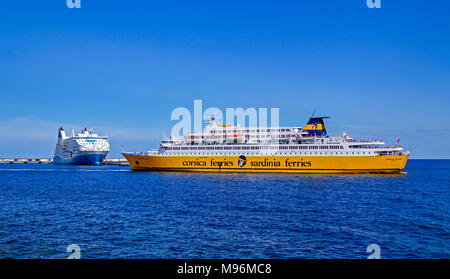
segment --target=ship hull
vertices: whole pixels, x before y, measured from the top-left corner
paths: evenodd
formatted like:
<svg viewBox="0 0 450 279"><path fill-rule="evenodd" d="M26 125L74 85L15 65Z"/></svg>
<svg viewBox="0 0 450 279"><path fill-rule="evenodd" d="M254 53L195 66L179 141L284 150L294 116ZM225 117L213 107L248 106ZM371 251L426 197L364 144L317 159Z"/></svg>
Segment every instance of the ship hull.
<svg viewBox="0 0 450 279"><path fill-rule="evenodd" d="M77 165L101 165L101 164L105 158L107 156L108 152L85 152L76 154L72 154L69 152L65 152L57 156L54 156L53 161L54 164Z"/></svg>
<svg viewBox="0 0 450 279"><path fill-rule="evenodd" d="M134 171L174 171L197 172L227 172L280 173L334 173L338 174L355 173L400 173L405 167L409 155L360 156L249 156L172 156L150 155L123 154Z"/></svg>

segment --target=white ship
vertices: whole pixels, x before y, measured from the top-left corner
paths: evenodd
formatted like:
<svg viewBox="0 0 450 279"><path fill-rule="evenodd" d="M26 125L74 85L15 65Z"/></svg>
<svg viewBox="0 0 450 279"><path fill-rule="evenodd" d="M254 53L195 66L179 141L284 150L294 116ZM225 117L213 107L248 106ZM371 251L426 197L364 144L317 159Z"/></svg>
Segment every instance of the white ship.
<svg viewBox="0 0 450 279"><path fill-rule="evenodd" d="M89 165L100 165L107 155L110 149L108 137L103 136L99 136L86 128L83 129L81 133L76 135L72 128L72 134L69 138L66 134L65 130L61 127L58 134L58 139L54 153L53 162L56 164L66 164Z"/></svg>

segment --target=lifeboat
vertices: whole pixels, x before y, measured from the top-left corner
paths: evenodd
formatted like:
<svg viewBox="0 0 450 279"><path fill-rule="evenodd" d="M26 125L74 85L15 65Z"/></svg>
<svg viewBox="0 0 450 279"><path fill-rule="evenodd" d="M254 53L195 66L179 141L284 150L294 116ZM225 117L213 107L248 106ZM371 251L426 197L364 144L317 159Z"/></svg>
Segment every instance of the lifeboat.
<svg viewBox="0 0 450 279"><path fill-rule="evenodd" d="M216 143L220 143L221 141L221 137L217 136L207 135L209 136L203 136L203 141L206 143L212 144Z"/></svg>
<svg viewBox="0 0 450 279"><path fill-rule="evenodd" d="M240 143L244 142L245 136L244 138L244 134L239 134L235 133L233 134L226 134L225 137L227 142L230 143Z"/></svg>
<svg viewBox="0 0 450 279"><path fill-rule="evenodd" d="M185 139L187 141L192 142L197 144L201 144L203 140L202 141L202 136L196 135L188 135L190 136L186 136Z"/></svg>

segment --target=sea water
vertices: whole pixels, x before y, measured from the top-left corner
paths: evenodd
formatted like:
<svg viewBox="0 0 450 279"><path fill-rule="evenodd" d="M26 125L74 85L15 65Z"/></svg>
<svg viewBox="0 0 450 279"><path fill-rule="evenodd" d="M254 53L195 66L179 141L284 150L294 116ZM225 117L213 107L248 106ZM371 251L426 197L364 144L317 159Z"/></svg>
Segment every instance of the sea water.
<svg viewBox="0 0 450 279"><path fill-rule="evenodd" d="M450 160L410 160L405 170L406 174L396 175L326 175L191 173L132 172L129 167L111 166L66 166L23 164L0 165L0 258L68 258L67 248L70 244L80 247L80 258L365 258L374 253L366 248L374 243L379 249L380 258L450 258L450 238L449 214L450 210Z"/></svg>

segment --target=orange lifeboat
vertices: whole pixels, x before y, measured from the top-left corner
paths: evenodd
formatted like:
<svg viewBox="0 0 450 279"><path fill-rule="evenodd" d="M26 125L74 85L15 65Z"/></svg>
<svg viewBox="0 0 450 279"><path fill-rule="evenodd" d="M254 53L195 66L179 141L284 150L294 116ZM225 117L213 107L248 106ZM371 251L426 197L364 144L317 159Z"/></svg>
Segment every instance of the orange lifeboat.
<svg viewBox="0 0 450 279"><path fill-rule="evenodd" d="M235 133L233 134L226 134L225 137L227 142L236 142L240 143L244 142L244 134L239 134Z"/></svg>

